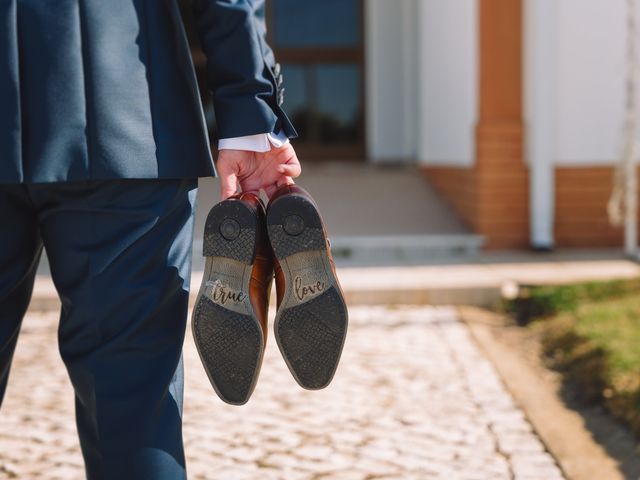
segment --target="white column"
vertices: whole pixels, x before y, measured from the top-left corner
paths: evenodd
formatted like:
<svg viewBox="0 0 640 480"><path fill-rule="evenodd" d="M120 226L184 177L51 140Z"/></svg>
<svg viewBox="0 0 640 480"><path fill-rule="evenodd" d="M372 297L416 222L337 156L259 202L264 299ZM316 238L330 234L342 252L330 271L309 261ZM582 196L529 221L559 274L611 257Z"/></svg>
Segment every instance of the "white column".
<svg viewBox="0 0 640 480"><path fill-rule="evenodd" d="M469 167L473 165L475 146L474 128L477 121L478 89L478 0L419 0L416 15L419 25L417 36L417 49L418 59L416 63L419 90L412 101L418 108L417 119L418 128L417 141L418 160L425 165Z"/></svg>
<svg viewBox="0 0 640 480"><path fill-rule="evenodd" d="M530 169L530 209L531 247L543 249L554 248L554 209L555 181L554 177L555 149L555 121L556 117L555 106L555 51L557 47L556 24L557 19L556 4L557 0L525 0L525 86L526 155Z"/></svg>
<svg viewBox="0 0 640 480"><path fill-rule="evenodd" d="M365 5L365 52L366 130L367 152L370 161L377 163L401 163L414 161L416 149L415 144L416 114L417 108L415 100L417 85L414 71L416 59L416 23L415 13L417 0L392 1L388 0L366 0Z"/></svg>

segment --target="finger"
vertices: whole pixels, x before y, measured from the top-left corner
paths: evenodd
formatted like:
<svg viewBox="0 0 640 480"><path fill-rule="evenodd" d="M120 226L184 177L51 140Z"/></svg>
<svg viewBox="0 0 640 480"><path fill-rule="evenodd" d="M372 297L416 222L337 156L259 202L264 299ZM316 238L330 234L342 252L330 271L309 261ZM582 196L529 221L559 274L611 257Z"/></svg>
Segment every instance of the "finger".
<svg viewBox="0 0 640 480"><path fill-rule="evenodd" d="M288 143L277 149L272 149L271 152L274 156L276 161L281 164L289 163L298 162L298 160L294 149L290 143Z"/></svg>
<svg viewBox="0 0 640 480"><path fill-rule="evenodd" d="M259 196L260 192L260 189L258 188L245 188L242 186L242 182L240 182L240 189L242 192L243 193L252 193L256 195L257 196Z"/></svg>
<svg viewBox="0 0 640 480"><path fill-rule="evenodd" d="M287 176L283 176L279 178L276 183L277 187L279 187L285 185L291 185L295 183L291 177Z"/></svg>
<svg viewBox="0 0 640 480"><path fill-rule="evenodd" d="M220 178L221 186L221 200L225 200L235 194L237 190L237 178L236 174L232 173L222 174Z"/></svg>
<svg viewBox="0 0 640 480"><path fill-rule="evenodd" d="M277 171L281 174L288 177L295 178L299 177L301 173L301 167L299 163L293 163L291 164L285 164L277 166Z"/></svg>
<svg viewBox="0 0 640 480"><path fill-rule="evenodd" d="M268 198L271 198L277 189L279 187L275 184L271 184L273 185L265 186L264 189L265 193Z"/></svg>

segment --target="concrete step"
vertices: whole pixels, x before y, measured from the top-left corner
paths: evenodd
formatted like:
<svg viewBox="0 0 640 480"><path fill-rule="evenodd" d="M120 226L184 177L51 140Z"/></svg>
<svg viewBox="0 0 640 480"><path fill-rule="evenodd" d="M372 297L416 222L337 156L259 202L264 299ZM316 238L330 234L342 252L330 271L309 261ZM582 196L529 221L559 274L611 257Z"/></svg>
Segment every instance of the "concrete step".
<svg viewBox="0 0 640 480"><path fill-rule="evenodd" d="M334 258L339 266L413 265L430 264L463 259L472 260L480 255L484 240L482 236L470 234L452 234L450 235L376 235L334 236L330 237L331 248ZM200 270L204 268L204 261L202 257L202 239L196 239L194 243L194 270Z"/></svg>
<svg viewBox="0 0 640 480"><path fill-rule="evenodd" d="M498 256L485 253L478 259L472 262L447 264L443 261L437 264L417 266L339 267L338 274L349 305L412 304L493 306L502 298L503 294L517 290L519 285L544 285L567 284L579 282L634 278L640 277L640 264L624 259L618 251L600 255L593 252L579 252L540 254L524 254L520 252L510 255L502 254ZM59 300L50 276L45 273L38 275L30 308L36 310L59 309ZM200 254L194 256L194 269L191 281L192 302L197 292L203 275L202 268L198 268L198 262L202 263L202 258Z"/></svg>
<svg viewBox="0 0 640 480"><path fill-rule="evenodd" d="M439 235L432 234L424 235L335 236L330 238L333 256L340 265L353 265L358 264L369 265L392 264L420 264L436 262L441 259L454 257L473 258L478 256L484 244L484 238L478 235L468 234L447 234Z"/></svg>

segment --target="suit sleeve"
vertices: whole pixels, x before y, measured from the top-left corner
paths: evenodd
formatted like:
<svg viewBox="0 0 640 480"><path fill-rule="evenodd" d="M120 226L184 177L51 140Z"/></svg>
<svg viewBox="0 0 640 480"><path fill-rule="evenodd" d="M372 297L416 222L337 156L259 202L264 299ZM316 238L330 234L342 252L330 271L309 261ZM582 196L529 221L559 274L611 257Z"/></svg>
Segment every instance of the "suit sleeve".
<svg viewBox="0 0 640 480"><path fill-rule="evenodd" d="M279 67L266 41L266 29L264 15L264 0L191 0L196 27L207 61L206 71L208 88L212 91L219 138L238 137L283 130L288 137L296 137L296 131L281 108L283 88Z"/></svg>

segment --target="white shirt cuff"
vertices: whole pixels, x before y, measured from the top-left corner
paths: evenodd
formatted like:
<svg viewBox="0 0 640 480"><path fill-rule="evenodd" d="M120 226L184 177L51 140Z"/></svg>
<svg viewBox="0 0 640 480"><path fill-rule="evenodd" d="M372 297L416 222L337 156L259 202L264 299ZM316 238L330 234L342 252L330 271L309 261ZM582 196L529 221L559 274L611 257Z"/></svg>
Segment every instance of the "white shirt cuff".
<svg viewBox="0 0 640 480"><path fill-rule="evenodd" d="M266 152L270 150L272 144L275 148L279 148L290 141L282 129L278 134L270 133L266 133L247 136L220 139L218 143L218 150L241 150L259 152Z"/></svg>

